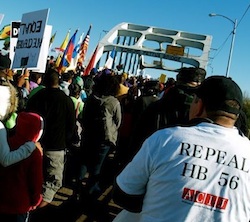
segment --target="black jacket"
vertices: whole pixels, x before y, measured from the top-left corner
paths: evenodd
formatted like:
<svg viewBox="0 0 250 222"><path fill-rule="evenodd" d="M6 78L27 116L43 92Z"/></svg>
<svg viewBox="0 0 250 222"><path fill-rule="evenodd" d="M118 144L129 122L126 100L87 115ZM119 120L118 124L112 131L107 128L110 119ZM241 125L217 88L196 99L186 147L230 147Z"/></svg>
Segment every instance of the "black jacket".
<svg viewBox="0 0 250 222"><path fill-rule="evenodd" d="M130 144L128 148L131 158L138 151L142 144L144 140L157 130L176 125L187 124L189 120L189 110L193 97L193 88L187 86L179 85L170 89L166 95L161 99L157 101L150 104L144 111L140 116L140 118L136 121L130 141Z"/></svg>
<svg viewBox="0 0 250 222"><path fill-rule="evenodd" d="M28 100L27 107L27 111L31 111L35 112L39 114L43 117L45 126L44 127L44 133L41 139L41 144L45 151L55 151L64 150L71 142L75 127L76 127L76 119L74 106L73 102L70 97L58 88L44 88L39 91Z"/></svg>

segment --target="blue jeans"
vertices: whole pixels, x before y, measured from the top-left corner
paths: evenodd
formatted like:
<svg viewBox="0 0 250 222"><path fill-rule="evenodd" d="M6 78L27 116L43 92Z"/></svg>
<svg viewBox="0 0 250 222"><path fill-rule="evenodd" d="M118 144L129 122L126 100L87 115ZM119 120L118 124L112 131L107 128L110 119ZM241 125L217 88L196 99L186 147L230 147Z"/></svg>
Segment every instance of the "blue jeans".
<svg viewBox="0 0 250 222"><path fill-rule="evenodd" d="M23 214L0 214L0 221L7 222L28 222L29 217L29 213L25 213Z"/></svg>
<svg viewBox="0 0 250 222"><path fill-rule="evenodd" d="M102 144L97 155L97 160L94 165L88 165L90 166L83 165L81 166L80 175L79 179L82 180L87 172L88 170L89 174L88 184L90 188L93 187L97 187L98 190L98 188L99 176L101 172L102 167L105 160L111 147L108 145Z"/></svg>

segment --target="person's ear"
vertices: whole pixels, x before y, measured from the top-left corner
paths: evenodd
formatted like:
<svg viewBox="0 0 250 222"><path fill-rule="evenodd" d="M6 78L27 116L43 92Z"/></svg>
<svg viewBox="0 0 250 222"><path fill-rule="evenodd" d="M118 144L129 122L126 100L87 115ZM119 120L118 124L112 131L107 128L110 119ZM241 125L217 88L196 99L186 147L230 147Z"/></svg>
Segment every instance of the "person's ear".
<svg viewBox="0 0 250 222"><path fill-rule="evenodd" d="M198 101L196 102L198 103L197 106L197 114L198 116L202 116L205 110L205 107L203 102L202 99L201 99L197 97Z"/></svg>
<svg viewBox="0 0 250 222"><path fill-rule="evenodd" d="M189 118L190 120L196 118L202 118L204 114L204 108L205 110L204 104L202 100L203 99L201 99L195 95L191 105L190 107L189 114Z"/></svg>

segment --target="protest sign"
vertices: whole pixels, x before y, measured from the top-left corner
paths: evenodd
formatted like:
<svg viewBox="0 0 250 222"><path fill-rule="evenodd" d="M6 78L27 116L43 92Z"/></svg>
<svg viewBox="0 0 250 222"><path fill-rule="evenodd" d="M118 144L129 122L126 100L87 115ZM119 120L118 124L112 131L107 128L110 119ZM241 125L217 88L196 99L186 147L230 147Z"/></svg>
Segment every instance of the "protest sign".
<svg viewBox="0 0 250 222"><path fill-rule="evenodd" d="M9 57L11 60L13 64L13 62L14 56L16 44L17 44L19 30L21 22L19 21L15 21L11 22L11 31L10 42ZM11 66L12 68L12 65Z"/></svg>
<svg viewBox="0 0 250 222"><path fill-rule="evenodd" d="M42 10L23 14L18 35L18 40L16 45L15 50L14 58L12 66L13 69L24 68L38 68L39 55L40 55L43 40L48 17L49 9Z"/></svg>

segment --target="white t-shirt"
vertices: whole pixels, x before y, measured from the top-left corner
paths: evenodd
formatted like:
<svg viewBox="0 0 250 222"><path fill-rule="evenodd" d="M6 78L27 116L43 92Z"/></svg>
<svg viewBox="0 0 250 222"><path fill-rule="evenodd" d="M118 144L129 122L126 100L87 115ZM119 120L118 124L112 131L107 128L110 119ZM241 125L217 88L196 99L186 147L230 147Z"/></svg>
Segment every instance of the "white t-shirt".
<svg viewBox="0 0 250 222"><path fill-rule="evenodd" d="M124 221L165 222L169 221L182 222L187 221L192 222L233 221L248 222L250 218L250 191L249 187L250 181L250 141L245 137L240 136L236 128L226 128L215 124L207 123L201 123L196 126L188 127L176 127L160 130L155 133L145 141L142 147L135 157L117 177L117 182L120 188L128 194L141 194L146 193L143 202L142 213L136 214L123 211L114 221Z"/></svg>
<svg viewBox="0 0 250 222"><path fill-rule="evenodd" d="M6 130L2 122L0 120L0 164L5 167L11 165L24 159L31 155L31 153L35 150L36 146L35 146L34 142L27 142L18 149L10 152L10 150L9 146L7 142L7 135Z"/></svg>

